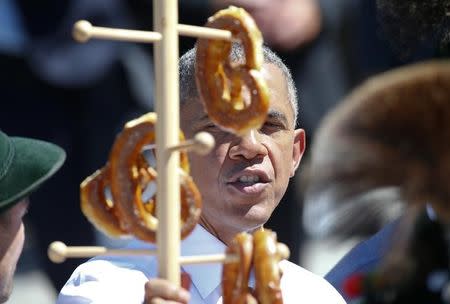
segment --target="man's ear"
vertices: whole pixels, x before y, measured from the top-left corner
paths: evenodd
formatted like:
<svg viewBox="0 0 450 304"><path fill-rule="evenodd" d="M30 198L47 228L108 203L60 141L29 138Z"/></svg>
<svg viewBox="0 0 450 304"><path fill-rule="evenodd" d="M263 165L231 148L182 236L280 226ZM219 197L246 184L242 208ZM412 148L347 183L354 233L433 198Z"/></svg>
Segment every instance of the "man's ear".
<svg viewBox="0 0 450 304"><path fill-rule="evenodd" d="M292 168L291 172L290 177L294 176L295 173L299 165L306 148L306 137L304 129L297 129L295 130L294 131L294 136L293 149Z"/></svg>

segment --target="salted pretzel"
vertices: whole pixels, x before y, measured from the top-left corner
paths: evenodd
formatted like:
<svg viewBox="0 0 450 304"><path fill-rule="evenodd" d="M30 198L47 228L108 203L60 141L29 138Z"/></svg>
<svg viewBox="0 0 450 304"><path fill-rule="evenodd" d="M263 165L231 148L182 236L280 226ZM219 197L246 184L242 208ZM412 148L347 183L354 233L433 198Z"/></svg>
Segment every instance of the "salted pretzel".
<svg viewBox="0 0 450 304"><path fill-rule="evenodd" d="M142 153L145 146L155 144L155 133L156 113L149 113L127 123L121 133L117 136L111 151L109 159L111 174L111 191L119 216L126 225L126 230L130 231L138 238L150 242L155 242L158 223L156 216L156 199L154 195L146 201L142 201L142 194L148 183L156 183L157 171L148 164ZM199 191L189 174L189 166L186 152L180 152L180 175L181 187L180 191L181 205L181 239L185 238L193 229L198 221L200 215L201 197ZM180 131L180 140L185 140L183 135Z"/></svg>
<svg viewBox="0 0 450 304"><path fill-rule="evenodd" d="M252 129L258 128L265 122L269 106L269 95L267 87L260 71L264 60L262 50L262 36L253 19L244 9L232 6L220 11L208 19L206 26L231 31L234 40L240 40L245 53L245 62L231 62L229 57L233 42L223 40L199 39L197 44L196 63L196 79L199 92L207 113L212 121L221 127L231 132L241 135Z"/></svg>
<svg viewBox="0 0 450 304"><path fill-rule="evenodd" d="M259 230L251 234L244 232L237 234L232 241L225 252L230 255L236 255L239 261L228 262L223 265L222 278L222 286L223 304L229 304L241 303L244 304L283 304L280 283L282 273L279 262L289 256L289 250L283 243L277 243L276 233L270 230L266 229L264 230ZM251 269L254 270L256 285L256 290L252 290L249 286L249 278Z"/></svg>
<svg viewBox="0 0 450 304"><path fill-rule="evenodd" d="M259 304L282 304L283 302L280 283L282 273L279 264L281 257L278 251L276 233L268 229L256 231L253 235L254 243L254 255L253 259L256 285L256 291L257 299Z"/></svg>
<svg viewBox="0 0 450 304"><path fill-rule="evenodd" d="M233 262L224 264L222 274L222 286L223 304L247 304L251 301L251 297L256 303L256 301L251 294L248 286L253 254L253 236L245 232L243 232L236 235L229 246L226 251L227 254L234 254L238 256L240 260Z"/></svg>
<svg viewBox="0 0 450 304"><path fill-rule="evenodd" d="M114 237L126 237L130 235L122 226L120 221L113 201L109 198L107 198L105 193L106 188L110 186L109 169L109 165L106 165L105 167L95 172L81 183L80 188L80 193L81 209L83 213L95 227L109 236Z"/></svg>
<svg viewBox="0 0 450 304"><path fill-rule="evenodd" d="M108 164L83 181L81 185L81 207L83 212L95 226L109 235L114 237L130 235L149 242L155 242L158 223L156 216L156 199L154 193L148 199L142 200L143 193L149 184L154 183L156 188L157 172L154 168L155 164L149 164L142 152L146 146L154 144L155 138L154 128L156 121L156 113L149 113L127 123L123 131L117 136L111 151ZM194 228L200 217L201 197L199 192L189 173L189 164L186 152L180 152L180 171L181 225L181 239L185 238ZM112 199L107 199L104 192L108 186L111 191ZM180 131L180 141L185 140L183 135Z"/></svg>

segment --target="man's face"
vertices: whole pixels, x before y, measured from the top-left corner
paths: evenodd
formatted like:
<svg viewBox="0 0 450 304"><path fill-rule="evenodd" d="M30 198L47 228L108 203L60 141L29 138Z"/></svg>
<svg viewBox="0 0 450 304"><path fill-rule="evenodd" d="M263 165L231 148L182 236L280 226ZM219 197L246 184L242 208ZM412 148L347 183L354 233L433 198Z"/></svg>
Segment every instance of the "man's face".
<svg viewBox="0 0 450 304"><path fill-rule="evenodd" d="M269 64L264 65L263 73L270 91L271 100L269 114L264 126L259 130L254 130L243 137L238 137L219 128L212 123L206 114L200 101L189 102L181 107L181 126L187 138L192 138L197 132L206 131L214 136L216 144L214 149L207 156L200 156L194 153L190 154L191 174L201 193L203 202L202 213L202 223L223 242L228 243L236 233L257 228L266 222L281 199L285 192L290 178L295 172L305 148L305 140L304 131L300 129L294 131L294 117L293 110L288 100L287 86L282 73L276 66Z"/></svg>
<svg viewBox="0 0 450 304"><path fill-rule="evenodd" d="M22 219L26 212L28 205L28 200L23 200L0 215L0 296L0 303L6 302L11 294L12 288L13 277L18 259L22 251L24 240L24 228Z"/></svg>

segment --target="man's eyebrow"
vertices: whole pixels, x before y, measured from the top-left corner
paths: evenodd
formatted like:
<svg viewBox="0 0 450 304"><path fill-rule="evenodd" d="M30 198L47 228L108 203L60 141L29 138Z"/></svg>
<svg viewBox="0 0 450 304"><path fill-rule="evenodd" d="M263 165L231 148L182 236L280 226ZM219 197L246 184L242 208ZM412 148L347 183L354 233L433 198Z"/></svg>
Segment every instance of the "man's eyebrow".
<svg viewBox="0 0 450 304"><path fill-rule="evenodd" d="M285 114L277 110L272 109L268 111L267 118L268 119L277 120L282 122L284 125L289 126L289 123L287 118ZM211 120L209 116L205 113L196 120L195 125L201 124L206 122L210 122Z"/></svg>
<svg viewBox="0 0 450 304"><path fill-rule="evenodd" d="M206 123L211 121L210 117L205 113L203 114L197 119L196 118L195 124L199 124Z"/></svg>
<svg viewBox="0 0 450 304"><path fill-rule="evenodd" d="M209 116L207 116L209 115L205 113L201 116L200 116L198 120L201 121L206 120L210 120Z"/></svg>
<svg viewBox="0 0 450 304"><path fill-rule="evenodd" d="M289 126L289 123L287 118L285 114L279 111L275 110L269 110L268 115L267 113L267 118L269 119L273 119L281 121L281 122L287 126Z"/></svg>
<svg viewBox="0 0 450 304"><path fill-rule="evenodd" d="M211 121L209 117L205 112L204 114L203 114L192 122L191 127L197 128L198 127L202 126L206 124L209 124Z"/></svg>

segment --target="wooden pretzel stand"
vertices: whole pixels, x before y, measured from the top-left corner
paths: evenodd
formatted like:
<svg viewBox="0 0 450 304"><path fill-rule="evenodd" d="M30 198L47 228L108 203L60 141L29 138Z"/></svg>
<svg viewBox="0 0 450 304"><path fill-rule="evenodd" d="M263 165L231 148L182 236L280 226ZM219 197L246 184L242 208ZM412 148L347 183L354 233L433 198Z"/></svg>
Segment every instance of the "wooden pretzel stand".
<svg viewBox="0 0 450 304"><path fill-rule="evenodd" d="M158 185L156 193L158 201L162 202L157 209L157 217L159 221L157 232L157 250L110 250L103 247L69 247L61 242L55 242L50 245L48 250L49 258L54 262L59 263L70 257L90 257L98 255L158 255L159 276L179 286L180 282L180 264L223 262L237 261L238 257L232 254L225 254L197 256L180 256L180 190L180 177L179 173L180 159L180 150L196 150L200 153L211 150L215 144L207 137L197 136L193 139L180 142L179 131L179 115L173 115L179 112L179 106L178 35L182 35L200 38L218 39L232 41L232 35L231 31L209 28L178 24L178 0L154 0L154 32L106 28L93 26L87 21L79 21L74 25L73 36L78 42L85 42L92 38L149 43L154 43L154 49L156 84L155 109L159 121L155 124L156 132L156 156L158 172ZM289 254L289 250L284 244L278 243L278 251L285 259Z"/></svg>

